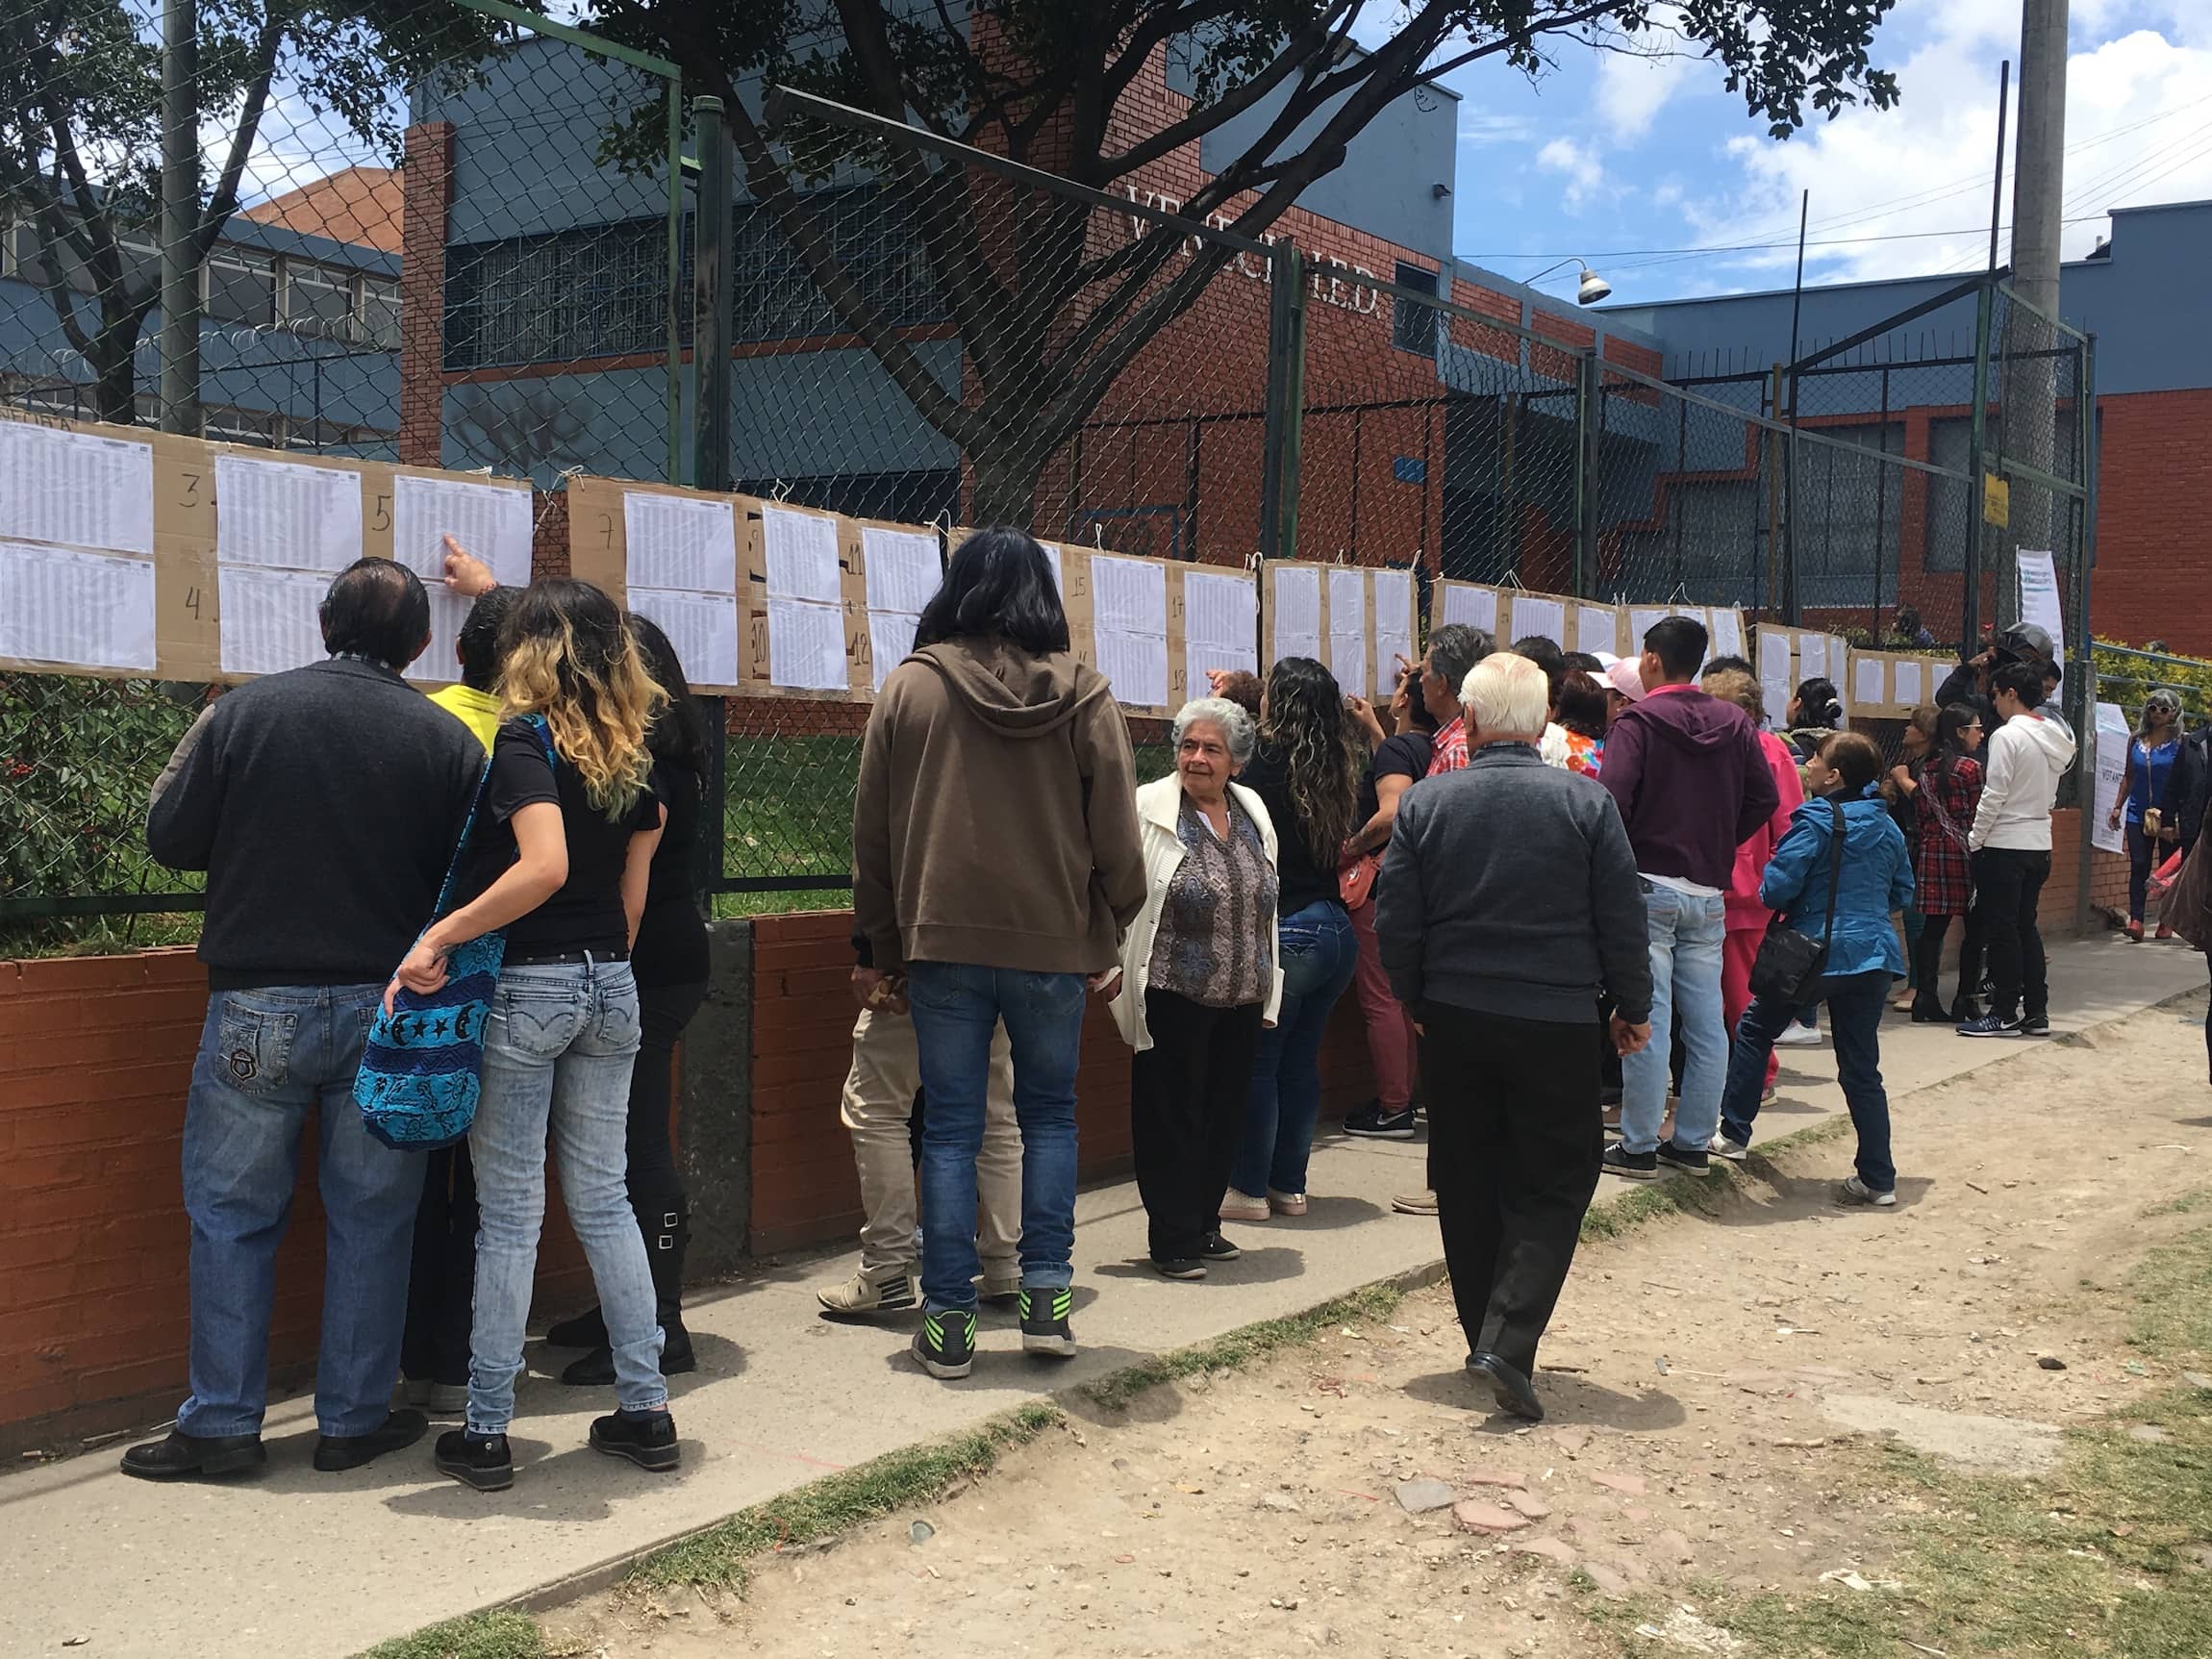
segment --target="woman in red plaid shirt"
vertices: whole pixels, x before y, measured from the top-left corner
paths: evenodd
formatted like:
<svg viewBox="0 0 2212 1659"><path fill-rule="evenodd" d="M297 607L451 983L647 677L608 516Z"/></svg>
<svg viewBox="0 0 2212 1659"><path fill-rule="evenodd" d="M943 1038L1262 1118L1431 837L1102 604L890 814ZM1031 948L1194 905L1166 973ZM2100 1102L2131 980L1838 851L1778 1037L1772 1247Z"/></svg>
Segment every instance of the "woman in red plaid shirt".
<svg viewBox="0 0 2212 1659"><path fill-rule="evenodd" d="M1937 991L1943 944L1950 917L1969 916L1973 892L1967 842L1983 786L1982 767L1973 756L1983 739L1981 717L1970 704L1958 703L1944 707L1939 717L1935 749L1916 781L1899 780L1917 805L1918 838L1916 864L1917 897L1925 921L1915 948L1917 993L1910 1017L1915 1023L1956 1023L1959 1008L1970 1002L1980 964L1970 931L1962 943L1960 988L1952 1008L1947 1011Z"/></svg>

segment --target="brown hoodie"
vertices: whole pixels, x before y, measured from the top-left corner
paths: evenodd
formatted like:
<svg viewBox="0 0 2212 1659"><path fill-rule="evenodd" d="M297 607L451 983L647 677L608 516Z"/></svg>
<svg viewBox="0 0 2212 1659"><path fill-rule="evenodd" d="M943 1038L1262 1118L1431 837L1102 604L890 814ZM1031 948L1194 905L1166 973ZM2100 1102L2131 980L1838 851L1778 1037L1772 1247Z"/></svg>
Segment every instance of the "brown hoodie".
<svg viewBox="0 0 2212 1659"><path fill-rule="evenodd" d="M947 641L915 653L887 677L867 727L854 815L855 925L869 941L876 968L892 972L908 960L966 964L1040 972L1102 972L1116 966L1121 933L1142 909L1145 893L1131 747L1122 716L1102 676L1063 651L1039 658L997 637Z"/></svg>

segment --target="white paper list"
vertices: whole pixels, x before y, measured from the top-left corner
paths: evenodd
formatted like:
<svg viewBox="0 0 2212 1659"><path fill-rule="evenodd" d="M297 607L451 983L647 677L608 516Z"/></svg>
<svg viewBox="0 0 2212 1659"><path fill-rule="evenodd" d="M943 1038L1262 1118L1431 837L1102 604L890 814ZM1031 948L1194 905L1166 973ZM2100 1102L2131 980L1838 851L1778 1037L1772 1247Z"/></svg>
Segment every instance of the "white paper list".
<svg viewBox="0 0 2212 1659"><path fill-rule="evenodd" d="M59 430L24 422L0 419L0 536L145 555L153 553L153 490L152 445L147 443Z"/></svg>
<svg viewBox="0 0 2212 1659"><path fill-rule="evenodd" d="M770 595L767 602L769 683L783 688L842 691L849 687L842 606Z"/></svg>
<svg viewBox="0 0 2212 1659"><path fill-rule="evenodd" d="M1269 624L1274 661L1294 656L1317 660L1321 656L1320 597L1320 571L1283 568L1273 571Z"/></svg>
<svg viewBox="0 0 2212 1659"><path fill-rule="evenodd" d="M1463 625L1495 635L1497 627L1497 595L1494 590L1447 584L1445 591L1444 620L1445 625Z"/></svg>
<svg viewBox="0 0 2212 1659"><path fill-rule="evenodd" d="M1731 606L1714 607L1710 613L1710 650L1713 657L1732 656L1741 657L1745 654L1743 625L1740 612Z"/></svg>
<svg viewBox="0 0 2212 1659"><path fill-rule="evenodd" d="M763 509L763 540L768 597L841 604L837 520L833 518L771 507Z"/></svg>
<svg viewBox="0 0 2212 1659"><path fill-rule="evenodd" d="M894 530L864 526L861 536L867 608L871 614L881 612L918 616L942 585L943 573L937 538L931 533Z"/></svg>
<svg viewBox="0 0 2212 1659"><path fill-rule="evenodd" d="M1368 693L1368 644L1366 571L1356 568L1332 568L1327 571L1329 666L1344 695L1365 697Z"/></svg>
<svg viewBox="0 0 2212 1659"><path fill-rule="evenodd" d="M1215 669L1258 671L1256 581L1247 575L1192 569L1183 573L1186 687L1192 698L1207 694L1207 671Z"/></svg>
<svg viewBox="0 0 2212 1659"><path fill-rule="evenodd" d="M1634 659L1640 657L1645 648L1645 640L1649 630L1672 613L1665 607L1646 607L1630 606L1629 611L1629 639L1627 655Z"/></svg>
<svg viewBox="0 0 2212 1659"><path fill-rule="evenodd" d="M1764 625L1757 631L1758 650L1757 664L1763 700L1771 728L1780 729L1787 725L1787 709L1793 691L1793 664L1790 634L1786 629Z"/></svg>
<svg viewBox="0 0 2212 1659"><path fill-rule="evenodd" d="M1909 708L1916 708L1921 705L1923 694L1922 664L1917 660L1896 662L1893 666L1894 696L1896 701Z"/></svg>
<svg viewBox="0 0 2212 1659"><path fill-rule="evenodd" d="M1164 708L1168 701L1166 567L1159 564L1094 553L1091 559L1094 647L1098 667L1122 704Z"/></svg>
<svg viewBox="0 0 2212 1659"><path fill-rule="evenodd" d="M1617 614L1611 607L1581 605L1576 608L1575 649L1584 653L1613 655L1617 653Z"/></svg>
<svg viewBox="0 0 2212 1659"><path fill-rule="evenodd" d="M1879 658L1868 656L1853 659L1853 697L1860 704L1877 704L1886 701L1885 689L1884 662Z"/></svg>
<svg viewBox="0 0 2212 1659"><path fill-rule="evenodd" d="M1535 636L1543 637L1566 648L1566 605L1558 601L1538 598L1525 594L1516 594L1513 599L1511 632L1515 640Z"/></svg>
<svg viewBox="0 0 2212 1659"><path fill-rule="evenodd" d="M1164 637L1100 629L1093 634L1098 671L1107 680L1119 703L1125 707L1166 707L1169 694L1167 642Z"/></svg>
<svg viewBox="0 0 2212 1659"><path fill-rule="evenodd" d="M1398 658L1414 661L1416 639L1414 616L1415 591L1413 572L1380 567L1372 572L1374 607L1374 666L1379 699L1395 685Z"/></svg>
<svg viewBox="0 0 2212 1659"><path fill-rule="evenodd" d="M532 578L533 517L531 490L445 479L429 479L402 474L393 479L393 557L417 572L427 582L441 582L444 576L444 536L451 535L464 549L489 566L499 587L525 588Z"/></svg>
<svg viewBox="0 0 2212 1659"><path fill-rule="evenodd" d="M1806 680L1829 677L1831 671L1827 659L1826 637L1806 633L1799 635L1797 644L1797 679L1800 684Z"/></svg>
<svg viewBox="0 0 2212 1659"><path fill-rule="evenodd" d="M870 611L868 624L872 672L872 689L879 693L889 674L912 653L918 622L918 616L902 613Z"/></svg>
<svg viewBox="0 0 2212 1659"><path fill-rule="evenodd" d="M1845 640L1834 636L1825 637L1827 673L1837 686L1838 697L1848 719L1853 694L1847 672L1848 647Z"/></svg>
<svg viewBox="0 0 2212 1659"><path fill-rule="evenodd" d="M667 637L693 684L733 686L739 683L739 626L736 596L632 587L627 590L629 609L658 625Z"/></svg>
<svg viewBox="0 0 2212 1659"><path fill-rule="evenodd" d="M1055 543L1041 542L1041 546L1050 566L1052 578L1056 590L1064 599L1066 591L1063 570L1062 549Z"/></svg>
<svg viewBox="0 0 2212 1659"><path fill-rule="evenodd" d="M364 556L361 474L345 469L319 467L223 454L214 461L218 563L336 573Z"/></svg>
<svg viewBox="0 0 2212 1659"><path fill-rule="evenodd" d="M320 573L257 567L248 564L218 566L220 658L223 672L261 675L281 672L325 659L317 609L330 582Z"/></svg>
<svg viewBox="0 0 2212 1659"><path fill-rule="evenodd" d="M156 568L147 561L0 541L0 657L86 667L152 672L156 666Z"/></svg>
<svg viewBox="0 0 2212 1659"><path fill-rule="evenodd" d="M673 496L632 490L623 495L626 558L625 582L628 587L734 595L736 591L735 519L732 502Z"/></svg>

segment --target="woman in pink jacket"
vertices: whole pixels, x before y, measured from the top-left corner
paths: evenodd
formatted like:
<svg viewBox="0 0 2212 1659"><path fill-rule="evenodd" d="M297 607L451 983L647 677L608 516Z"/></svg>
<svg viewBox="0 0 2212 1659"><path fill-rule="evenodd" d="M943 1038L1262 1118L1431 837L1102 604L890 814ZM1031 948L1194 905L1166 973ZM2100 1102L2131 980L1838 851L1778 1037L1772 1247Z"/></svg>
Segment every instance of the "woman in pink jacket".
<svg viewBox="0 0 2212 1659"><path fill-rule="evenodd" d="M1761 878L1777 843L1789 829L1792 811L1804 800L1797 758L1781 740L1766 729L1761 688L1752 674L1739 669L1723 669L1707 675L1701 685L1708 693L1742 708L1757 727L1761 749L1772 773L1780 800L1774 814L1759 831L1739 845L1725 903L1725 936L1722 973L1722 1004L1730 1037L1751 1000L1750 971L1772 915L1759 899ZM1778 1070L1778 1057L1769 1054L1765 1089L1772 1093Z"/></svg>

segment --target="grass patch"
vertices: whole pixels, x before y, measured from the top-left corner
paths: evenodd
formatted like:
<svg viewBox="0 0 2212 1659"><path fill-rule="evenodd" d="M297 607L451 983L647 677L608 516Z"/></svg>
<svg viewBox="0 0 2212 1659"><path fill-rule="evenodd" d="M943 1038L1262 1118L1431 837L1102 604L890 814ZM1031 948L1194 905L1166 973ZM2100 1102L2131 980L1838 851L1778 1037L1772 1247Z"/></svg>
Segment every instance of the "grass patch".
<svg viewBox="0 0 2212 1659"><path fill-rule="evenodd" d="M1889 1531L1894 1553L1885 1566L1861 1565L1868 1578L1900 1580L1901 1589L1859 1592L1821 1585L1784 1594L1739 1596L1713 1585L1697 1601L1700 1612L1768 1659L1903 1659L1906 1640L1959 1659L2023 1655L2112 1655L2119 1659L2202 1659L2212 1644L2212 1395L2184 1385L2139 1402L2112 1420L2068 1433L2058 1472L2031 1481L1966 1476L1924 1457L1892 1447L1849 1452L1822 1478L1866 1489L1903 1489L1910 1499ZM2137 1304L2130 1341L2140 1352L2168 1365L2201 1365L2212 1345L2212 1226L2150 1252L2128 1277ZM1585 1610L1630 1647L1620 1609L1592 1601ZM2129 1430L2153 1424L2166 1438L2147 1442Z"/></svg>
<svg viewBox="0 0 2212 1659"><path fill-rule="evenodd" d="M479 1613L430 1626L408 1636L388 1640L367 1650L362 1659L544 1659L548 1652L543 1632L534 1621L515 1612Z"/></svg>
<svg viewBox="0 0 2212 1659"><path fill-rule="evenodd" d="M1658 1218L1678 1214L1715 1215L1717 1194L1740 1189L1747 1176L1735 1166L1715 1158L1707 1178L1677 1176L1636 1187L1593 1205L1586 1211L1578 1232L1583 1244L1618 1239ZM1839 1114L1765 1143L1756 1149L1752 1162L1756 1167L1786 1151L1794 1151L1848 1136L1852 1131L1848 1117Z"/></svg>
<svg viewBox="0 0 2212 1659"><path fill-rule="evenodd" d="M1366 1287L1299 1314L1251 1324L1207 1342L1153 1356L1083 1387L1084 1395L1104 1409L1121 1410L1140 1395L1154 1387L1205 1371L1240 1369L1285 1348L1303 1344L1326 1328L1354 1321L1384 1320L1407 1294L1397 1284L1386 1283Z"/></svg>
<svg viewBox="0 0 2212 1659"><path fill-rule="evenodd" d="M758 1504L640 1563L628 1582L645 1588L694 1585L743 1594L750 1558L782 1546L813 1542L903 1508L935 1499L956 1481L988 1473L1007 1451L1027 1444L1064 1420L1060 1408L1048 1402L1034 1402L994 1418L974 1430L929 1445L895 1451Z"/></svg>

